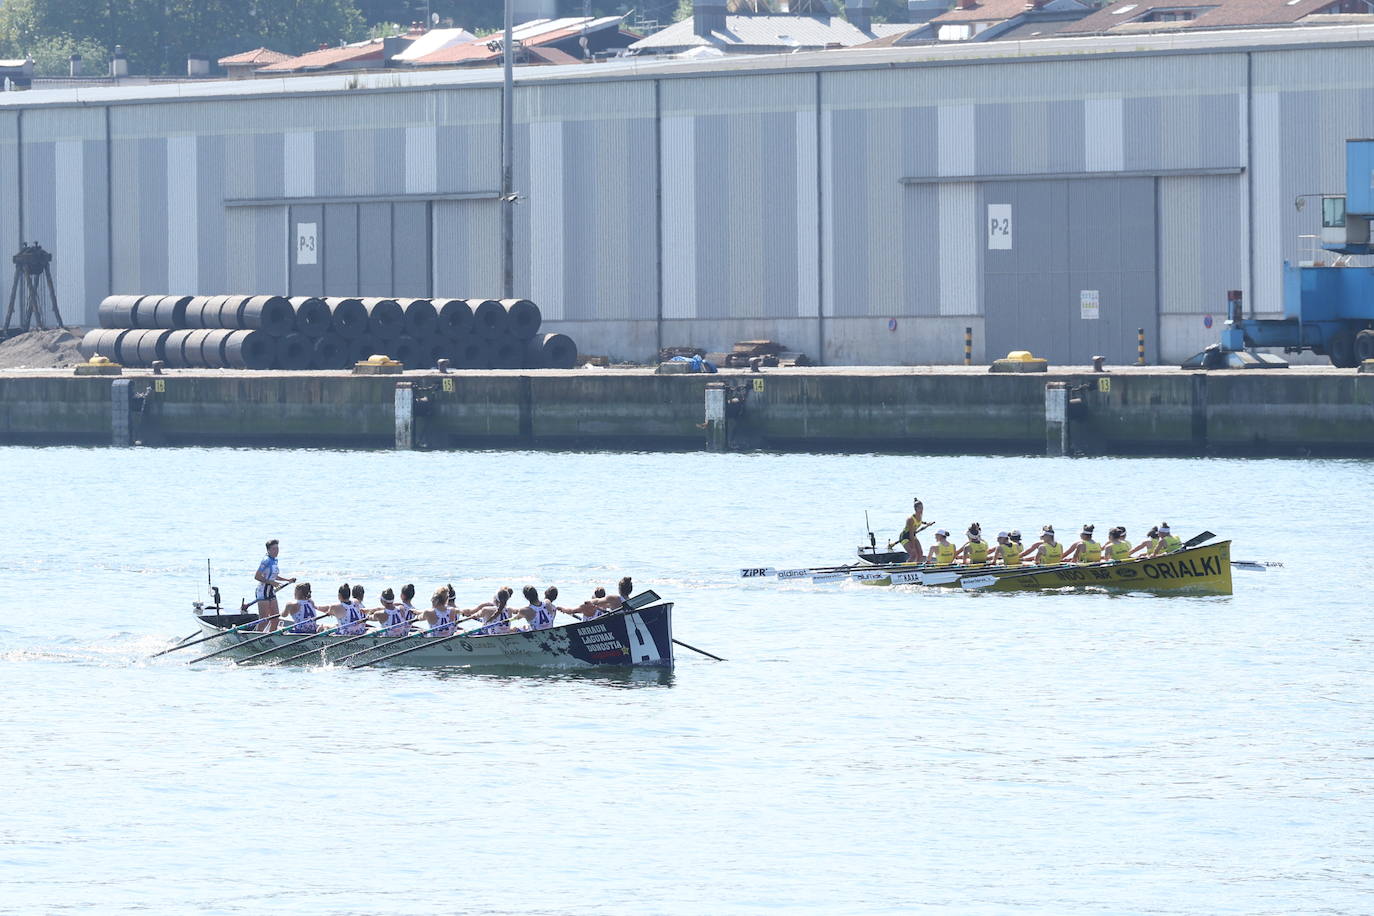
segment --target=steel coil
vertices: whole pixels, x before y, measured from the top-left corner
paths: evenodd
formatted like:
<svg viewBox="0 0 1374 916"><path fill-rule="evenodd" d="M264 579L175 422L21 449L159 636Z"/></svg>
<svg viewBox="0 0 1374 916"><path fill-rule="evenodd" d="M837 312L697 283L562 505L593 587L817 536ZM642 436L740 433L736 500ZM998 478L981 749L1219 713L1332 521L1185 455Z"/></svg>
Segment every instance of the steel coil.
<svg viewBox="0 0 1374 916"><path fill-rule="evenodd" d="M418 341L427 340L436 333L438 322L438 314L431 300L427 299L411 299L400 302L404 318L405 328L404 334L413 338Z"/></svg>
<svg viewBox="0 0 1374 916"><path fill-rule="evenodd" d="M489 340L496 340L505 332L508 319L506 311L499 301L487 299L469 299L468 303L473 313L473 333Z"/></svg>
<svg viewBox="0 0 1374 916"><path fill-rule="evenodd" d="M359 298L331 298L325 300L331 312L333 331L346 340L355 341L365 336L368 330L368 314Z"/></svg>
<svg viewBox="0 0 1374 916"><path fill-rule="evenodd" d="M288 370L304 370L312 368L314 363L314 349L312 339L298 333L292 333L277 339L276 358L276 367Z"/></svg>
<svg viewBox="0 0 1374 916"><path fill-rule="evenodd" d="M315 369L341 369L350 367L348 342L336 333L330 331L313 340L313 363Z"/></svg>
<svg viewBox="0 0 1374 916"><path fill-rule="evenodd" d="M295 330L296 317L290 302L283 297L262 295L247 298L242 305L239 315L238 327L243 329L260 330L273 337L281 337Z"/></svg>
<svg viewBox="0 0 1374 916"><path fill-rule="evenodd" d="M370 298L361 300L368 315L368 334L379 340L393 340L401 335L405 329L404 314L397 300L385 298Z"/></svg>
<svg viewBox="0 0 1374 916"><path fill-rule="evenodd" d="M538 307L528 299L507 299L499 301L507 315L506 329L509 334L522 341L533 339L542 324L542 316Z"/></svg>
<svg viewBox="0 0 1374 916"><path fill-rule="evenodd" d="M463 335L470 332L473 320L472 309L466 300L457 299L432 300L437 312L437 325L439 333L457 340Z"/></svg>
<svg viewBox="0 0 1374 916"><path fill-rule="evenodd" d="M295 331L313 339L322 336L332 328L332 317L328 306L323 299L316 297L295 297L289 300L294 313Z"/></svg>
<svg viewBox="0 0 1374 916"><path fill-rule="evenodd" d="M527 362L531 367L544 368L570 369L576 366L578 354L577 346L574 341L566 335L558 333L546 333L526 343Z"/></svg>

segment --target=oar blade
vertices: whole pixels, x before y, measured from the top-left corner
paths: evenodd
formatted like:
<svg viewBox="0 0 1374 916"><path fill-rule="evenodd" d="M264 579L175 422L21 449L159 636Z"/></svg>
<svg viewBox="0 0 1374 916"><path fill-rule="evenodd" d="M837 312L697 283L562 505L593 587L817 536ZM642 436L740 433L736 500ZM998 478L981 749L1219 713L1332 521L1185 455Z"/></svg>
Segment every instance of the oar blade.
<svg viewBox="0 0 1374 916"><path fill-rule="evenodd" d="M771 567L760 567L758 568L740 568L740 578L752 578L772 576L778 571Z"/></svg>
<svg viewBox="0 0 1374 916"><path fill-rule="evenodd" d="M985 588L994 584L998 581L998 577L991 575L982 575L984 576L964 577L959 580L960 587L967 590L975 590Z"/></svg>

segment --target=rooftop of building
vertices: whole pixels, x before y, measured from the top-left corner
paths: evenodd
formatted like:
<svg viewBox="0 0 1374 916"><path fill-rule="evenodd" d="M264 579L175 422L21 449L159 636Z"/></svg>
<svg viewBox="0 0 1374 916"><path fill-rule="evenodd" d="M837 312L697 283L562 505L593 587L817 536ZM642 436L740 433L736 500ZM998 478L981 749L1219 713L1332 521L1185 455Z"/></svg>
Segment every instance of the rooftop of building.
<svg viewBox="0 0 1374 916"><path fill-rule="evenodd" d="M711 29L709 38L696 33L693 19L689 17L632 44L630 48L636 51L658 51L693 47L798 48L823 48L833 45L850 47L871 41L877 37L909 31L911 26L905 23L875 23L869 32L863 31L843 17L832 15L799 15L771 13L767 14L726 14L724 29Z"/></svg>
<svg viewBox="0 0 1374 916"><path fill-rule="evenodd" d="M1374 3L1367 0L1117 0L1066 28L1065 33L1082 33L1119 34L1164 31L1201 31L1228 28L1258 28L1298 24L1308 17L1330 14L1368 14L1374 12ZM1374 23L1374 15L1367 20Z"/></svg>
<svg viewBox="0 0 1374 916"><path fill-rule="evenodd" d="M776 54L733 55L692 60L639 57L618 58L592 65L517 67L516 83L532 85L636 79L673 79L736 74L914 68L985 63L1000 64L1095 58L1224 53L1271 50L1308 50L1354 46L1374 48L1374 27L1365 16L1357 23L1122 35L1059 35L1023 41L961 42L886 48L856 48ZM282 96L321 93L393 92L431 88L500 87L501 71L490 68L445 68L435 67L278 75L254 80L180 80L141 85L80 85L72 88L38 89L5 94L5 107L63 106L139 102L147 103Z"/></svg>

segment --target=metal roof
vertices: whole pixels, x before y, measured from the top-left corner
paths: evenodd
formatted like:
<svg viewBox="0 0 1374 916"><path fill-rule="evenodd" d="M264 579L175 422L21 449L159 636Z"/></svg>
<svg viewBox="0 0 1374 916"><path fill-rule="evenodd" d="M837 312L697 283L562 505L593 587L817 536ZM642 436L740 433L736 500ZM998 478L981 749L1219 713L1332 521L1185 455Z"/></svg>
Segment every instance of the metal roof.
<svg viewBox="0 0 1374 916"><path fill-rule="evenodd" d="M631 50L670 50L702 46L792 49L797 48L823 48L834 43L847 47L864 43L887 34L911 30L911 24L874 24L871 31L865 32L842 17L822 15L809 16L777 14L753 15L732 15L725 16L726 24L725 30L713 30L708 38L695 34L693 19L687 18L630 45Z"/></svg>
<svg viewBox="0 0 1374 916"><path fill-rule="evenodd" d="M472 41L477 38L473 33L461 28L446 28L444 29L432 29L419 36L406 48L394 57L398 60L409 61L418 59L453 45Z"/></svg>
<svg viewBox="0 0 1374 916"><path fill-rule="evenodd" d="M1311 26L1123 36L1056 36L1025 41L966 42L891 48L860 48L783 54L733 55L705 60L677 60L654 57L615 58L595 65L517 67L516 81L526 84L585 83L598 80L668 79L747 73L774 73L884 69L1074 59L1216 53L1351 46L1374 47L1374 25ZM395 92L429 88L500 87L502 73L484 68L426 68L413 70L360 70L239 80L191 80L134 86L102 86L21 91L0 94L0 107L12 108L175 102L279 96L303 96L321 93Z"/></svg>

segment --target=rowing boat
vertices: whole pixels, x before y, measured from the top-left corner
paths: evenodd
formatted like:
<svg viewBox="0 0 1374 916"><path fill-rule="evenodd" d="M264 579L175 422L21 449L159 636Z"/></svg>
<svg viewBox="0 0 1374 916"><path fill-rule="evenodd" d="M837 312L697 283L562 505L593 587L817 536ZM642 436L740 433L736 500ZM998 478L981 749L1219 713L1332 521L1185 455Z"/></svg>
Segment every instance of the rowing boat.
<svg viewBox="0 0 1374 916"><path fill-rule="evenodd" d="M630 610L618 610L590 620L537 630L523 630L502 634L434 638L421 635L344 637L329 634L288 649L287 644L304 639L302 635L280 630L268 637L249 629L229 631L234 627L253 622L255 614L222 614L214 608L196 608L196 621L205 635L224 634L224 639L239 643L224 653L224 658L242 658L278 647L283 657L314 649L300 663L330 664L351 655L350 668L370 663L414 667L529 666L564 668L591 668L607 666L671 667L674 663L671 618L673 602L664 602ZM260 660L269 664L277 659L270 653Z"/></svg>
<svg viewBox="0 0 1374 916"><path fill-rule="evenodd" d="M958 580L961 587L993 591L1037 590L1086 587L1122 591L1159 592L1216 595L1232 595L1230 540L1202 546L1187 548L1162 556L1083 566L1032 567L991 578L965 575Z"/></svg>

